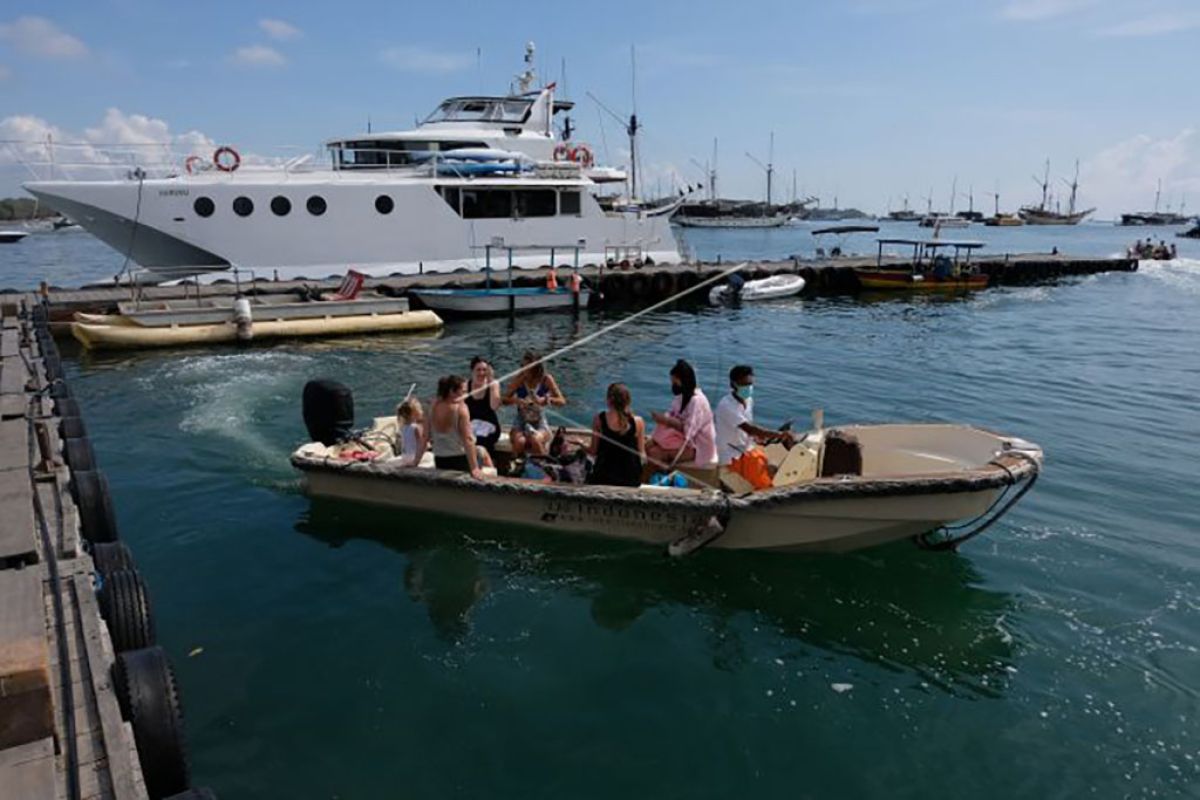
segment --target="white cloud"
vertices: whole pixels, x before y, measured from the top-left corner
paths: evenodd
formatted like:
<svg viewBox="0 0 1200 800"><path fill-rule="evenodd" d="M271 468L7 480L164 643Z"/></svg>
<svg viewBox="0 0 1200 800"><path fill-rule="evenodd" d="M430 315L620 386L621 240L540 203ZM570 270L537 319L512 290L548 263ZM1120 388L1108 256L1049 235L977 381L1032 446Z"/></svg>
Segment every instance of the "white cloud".
<svg viewBox="0 0 1200 800"><path fill-rule="evenodd" d="M301 30L287 22L280 20L267 18L259 20L259 26L270 38L283 41L298 38L303 35Z"/></svg>
<svg viewBox="0 0 1200 800"><path fill-rule="evenodd" d="M276 50L266 45L248 45L237 49L230 57L230 62L238 66L253 67L281 67L287 63L286 58Z"/></svg>
<svg viewBox="0 0 1200 800"><path fill-rule="evenodd" d="M999 15L1006 19L1020 21L1034 21L1063 16L1093 5L1097 0L1009 0L1001 10Z"/></svg>
<svg viewBox="0 0 1200 800"><path fill-rule="evenodd" d="M196 154L207 158L215 148L214 140L196 130L175 134L164 120L139 114L128 114L111 107L98 125L79 132L69 132L34 115L13 115L0 120L0 138L13 143L0 151L0 165L27 162L38 175L50 177L48 165L51 160L59 166L56 177L110 177L114 165L124 169L134 165L178 169L187 155ZM49 147L53 143L53 160Z"/></svg>
<svg viewBox="0 0 1200 800"><path fill-rule="evenodd" d="M469 54L449 52L438 52L421 46L403 45L385 49L380 54L380 61L401 71L427 73L449 73L469 68L475 61Z"/></svg>
<svg viewBox="0 0 1200 800"><path fill-rule="evenodd" d="M1163 202L1177 206L1182 196L1187 195L1195 200L1200 198L1200 136L1195 128L1185 128L1173 137L1157 139L1145 134L1140 134L1110 146L1087 160L1082 166L1080 179L1087 205L1098 205L1100 217L1113 217L1122 212L1152 209L1158 181L1163 181Z"/></svg>
<svg viewBox="0 0 1200 800"><path fill-rule="evenodd" d="M1142 17L1097 30L1097 35L1108 37L1148 37L1175 33L1200 27L1200 14L1190 13L1163 12Z"/></svg>
<svg viewBox="0 0 1200 800"><path fill-rule="evenodd" d="M22 16L10 23L0 24L0 39L9 42L20 52L31 56L50 59L71 59L82 58L88 54L88 48L81 40L63 31L52 21L43 17L33 16Z"/></svg>

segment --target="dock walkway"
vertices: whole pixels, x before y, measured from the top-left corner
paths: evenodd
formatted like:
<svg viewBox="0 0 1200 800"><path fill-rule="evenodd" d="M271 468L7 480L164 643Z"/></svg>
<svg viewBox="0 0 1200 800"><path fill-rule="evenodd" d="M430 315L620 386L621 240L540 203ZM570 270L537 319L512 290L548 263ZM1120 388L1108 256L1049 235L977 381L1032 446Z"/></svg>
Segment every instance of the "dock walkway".
<svg viewBox="0 0 1200 800"><path fill-rule="evenodd" d="M25 800L93 799L144 800L173 795L184 797L211 795L177 794L187 785L164 789L146 786L134 722L127 721L113 683L117 649L102 612L89 534L95 539L91 493L77 505L76 496L84 496L84 467L95 471L85 433L68 447L66 417L73 411L76 436L82 428L77 407L61 377L61 363L42 319L40 329L30 313L38 301L31 295L7 295L0 298L0 795Z"/></svg>
<svg viewBox="0 0 1200 800"><path fill-rule="evenodd" d="M739 261L652 265L636 268L581 266L579 274L601 293L608 304L637 307L661 300L719 274ZM1137 271L1137 260L1124 258L1087 259L1055 254L1022 254L971 260L974 265L989 278L989 286L1016 285L1115 271ZM861 291L854 269L876 265L876 257L851 256L828 259L799 259L747 262L743 274L751 279L786 273L803 275L807 283L805 296L856 294ZM138 287L137 292L141 301L178 300L193 297L228 297L247 291L263 293L292 292L305 287L334 291L344 276L332 275L323 280L301 281L277 281L264 278L236 283L231 279L199 287L187 285ZM54 322L66 322L75 311L112 313L117 303L134 297L130 287L93 286L79 289L48 287L45 296ZM485 277L482 272L458 272L367 278L364 286L396 297L414 288L477 288L484 285ZM513 270L513 281L516 286L544 285L549 267ZM504 270L492 271L493 285L503 285L508 279ZM904 259L885 257L882 263L901 267L909 262ZM571 267L558 266L560 281Z"/></svg>

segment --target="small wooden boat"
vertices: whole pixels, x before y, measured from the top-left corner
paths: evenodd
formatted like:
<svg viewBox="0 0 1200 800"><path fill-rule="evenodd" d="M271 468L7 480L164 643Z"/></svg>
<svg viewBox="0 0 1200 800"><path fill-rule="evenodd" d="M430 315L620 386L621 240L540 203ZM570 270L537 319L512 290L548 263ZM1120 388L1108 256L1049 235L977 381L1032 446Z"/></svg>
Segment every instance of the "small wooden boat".
<svg viewBox="0 0 1200 800"><path fill-rule="evenodd" d="M983 242L933 239L926 240L887 238L878 240L879 246L876 266L855 268L854 272L862 288L869 290L943 292L958 292L987 288L989 280L988 275L978 272L970 262L970 253L984 246ZM902 265L884 265L883 250L887 244L913 247L911 263ZM942 249L952 249L952 255L943 254Z"/></svg>
<svg viewBox="0 0 1200 800"><path fill-rule="evenodd" d="M299 301L295 294L250 296L235 300L230 297L175 301L118 304L119 314L103 315L77 313L71 327L72 335L86 347L94 349L130 349L220 343L272 338L328 336L371 333L432 331L440 329L444 323L436 313L426 310L412 311L406 299L369 294L359 295L356 299Z"/></svg>
<svg viewBox="0 0 1200 800"><path fill-rule="evenodd" d="M703 217L676 215L671 219L671 223L682 227L728 229L752 229L775 228L781 227L787 223L788 218L782 215L753 217L745 216L719 216Z"/></svg>
<svg viewBox="0 0 1200 800"><path fill-rule="evenodd" d="M802 291L806 284L805 279L798 275L781 274L762 279L744 282L740 290L729 284L724 284L713 287L709 294L709 301L713 306L736 300L743 301L760 301L794 296Z"/></svg>
<svg viewBox="0 0 1200 800"><path fill-rule="evenodd" d="M1042 466L1042 450L1030 442L963 425L941 424L858 425L813 431L787 452L771 487L756 491L733 491L712 471L693 472L690 488L654 486L622 487L561 483L489 475L479 480L458 472L435 469L428 453L418 466L402 466L396 452L395 417L376 418L370 429L341 442L303 444L290 456L310 495L541 528L558 532L637 541L667 547L676 555L706 544L721 548L778 551L849 551L907 538L933 548L951 548L981 532L1012 507L1032 485ZM304 409L311 436L331 428L309 415L319 405L333 415L336 404L322 401ZM503 474L510 456L506 439L497 446L496 465ZM572 431L568 438L585 440L590 431ZM966 524L949 533L942 526L966 520ZM853 446L856 457L846 458L846 448Z"/></svg>
<svg viewBox="0 0 1200 800"><path fill-rule="evenodd" d="M454 315L491 315L521 312L535 312L586 308L591 293L584 286L577 293L566 287L551 289L540 287L494 287L474 289L436 289L413 288L407 292L428 309L440 313Z"/></svg>
<svg viewBox="0 0 1200 800"><path fill-rule="evenodd" d="M20 241L28 235L28 231L9 229L7 230L0 230L0 243L15 243Z"/></svg>

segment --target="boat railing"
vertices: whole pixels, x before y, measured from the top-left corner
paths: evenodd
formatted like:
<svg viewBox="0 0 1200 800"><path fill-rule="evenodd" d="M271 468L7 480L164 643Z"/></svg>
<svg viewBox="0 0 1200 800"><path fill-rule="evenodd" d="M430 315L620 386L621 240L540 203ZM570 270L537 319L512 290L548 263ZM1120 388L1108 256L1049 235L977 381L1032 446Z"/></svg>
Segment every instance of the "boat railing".
<svg viewBox="0 0 1200 800"><path fill-rule="evenodd" d="M266 156L252 153L238 154L236 169L225 171L218 168L214 160L218 147L208 142L185 146L178 143L151 142L105 143L86 141L59 141L48 138L43 140L21 139L0 140L0 152L12 162L24 168L33 180L116 180L146 178L170 178L187 174L232 175L234 171L258 171L309 172L322 167L314 162L313 154L295 146L278 147L286 155Z"/></svg>

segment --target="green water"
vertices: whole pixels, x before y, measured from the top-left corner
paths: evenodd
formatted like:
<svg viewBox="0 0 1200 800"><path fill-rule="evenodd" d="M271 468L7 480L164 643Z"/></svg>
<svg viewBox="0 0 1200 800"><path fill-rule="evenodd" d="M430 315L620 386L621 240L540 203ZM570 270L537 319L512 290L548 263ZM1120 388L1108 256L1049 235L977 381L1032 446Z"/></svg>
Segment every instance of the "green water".
<svg viewBox="0 0 1200 800"><path fill-rule="evenodd" d="M179 670L197 783L214 786L225 800L254 797L1167 797L1200 795L1200 613L1196 454L1200 439L1200 262L1184 261L1042 287L996 289L967 300L863 303L847 300L796 300L723 311L681 309L655 315L553 365L579 420L599 407L607 381L627 379L642 414L669 401L666 370L679 355L694 360L711 397L734 361L749 360L758 368L758 417L770 421L824 406L828 422L955 419L1038 441L1048 453L1044 477L1013 514L956 554L929 554L905 543L838 558L708 551L674 562L655 549L310 500L301 494L286 456L303 438L299 391L309 377L333 376L354 388L360 418L387 411L413 380L427 393L437 376L482 351L509 368L527 345L551 350L607 321L564 317L453 324L440 339L399 337L79 358L69 374L113 490L122 530L151 589L160 636Z"/></svg>

